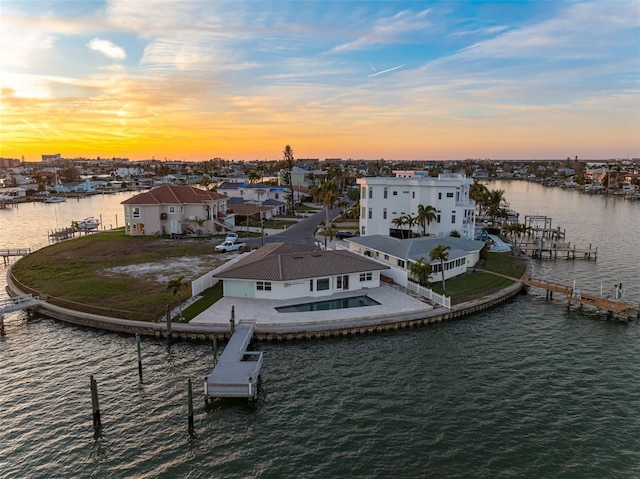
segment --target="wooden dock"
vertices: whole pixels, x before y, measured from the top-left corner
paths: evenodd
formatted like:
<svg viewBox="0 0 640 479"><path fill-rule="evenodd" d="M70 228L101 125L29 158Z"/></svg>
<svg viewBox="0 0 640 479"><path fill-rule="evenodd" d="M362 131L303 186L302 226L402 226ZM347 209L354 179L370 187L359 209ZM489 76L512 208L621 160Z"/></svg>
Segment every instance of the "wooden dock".
<svg viewBox="0 0 640 479"><path fill-rule="evenodd" d="M549 258L557 258L559 254L567 259L577 259L581 258L589 260L597 260L597 247L593 248L591 244L587 247L580 248L570 242L545 241L542 237L540 240L532 242L523 242L518 244L518 249L533 258L542 258L548 255Z"/></svg>
<svg viewBox="0 0 640 479"><path fill-rule="evenodd" d="M257 383L263 361L263 352L246 351L253 336L256 322L240 320L212 372L205 380L205 399L212 398L247 398L253 401L257 396Z"/></svg>
<svg viewBox="0 0 640 479"><path fill-rule="evenodd" d="M9 257L25 256L30 254L31 250L27 248L23 248L21 249L1 249L0 254L3 258L3 262L6 266L9 262Z"/></svg>
<svg viewBox="0 0 640 479"><path fill-rule="evenodd" d="M569 307L574 303L590 306L598 310L606 311L611 318L614 315L623 320L633 320L634 316L640 319L640 307L636 307L630 303L612 299L601 296L583 292L568 286L528 276L523 279L523 283L527 286L531 286L545 289L547 293L547 298L553 298L553 292L562 293L569 302Z"/></svg>

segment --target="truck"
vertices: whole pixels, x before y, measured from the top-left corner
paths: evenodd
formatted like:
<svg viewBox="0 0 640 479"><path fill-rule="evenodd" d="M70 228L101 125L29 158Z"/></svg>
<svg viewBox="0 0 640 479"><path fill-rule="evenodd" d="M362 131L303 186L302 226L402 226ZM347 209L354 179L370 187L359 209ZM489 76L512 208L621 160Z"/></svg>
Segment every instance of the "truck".
<svg viewBox="0 0 640 479"><path fill-rule="evenodd" d="M218 245L215 247L215 251L220 252L227 252L239 250L244 247L246 243L227 241L222 242L224 243Z"/></svg>

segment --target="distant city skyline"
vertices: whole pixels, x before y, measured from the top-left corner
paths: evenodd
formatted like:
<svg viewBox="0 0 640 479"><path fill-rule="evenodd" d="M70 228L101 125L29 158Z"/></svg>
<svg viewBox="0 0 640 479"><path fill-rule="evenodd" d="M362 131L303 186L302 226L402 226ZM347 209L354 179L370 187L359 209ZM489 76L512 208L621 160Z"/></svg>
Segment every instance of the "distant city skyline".
<svg viewBox="0 0 640 479"><path fill-rule="evenodd" d="M280 160L285 145L291 145L296 158L320 158L414 160L508 159L627 158L640 157L640 1L425 2L415 1L233 1L1 1L0 6L0 157L39 161L42 154L61 153L63 157L122 157L132 159L204 160L216 157L232 160Z"/></svg>

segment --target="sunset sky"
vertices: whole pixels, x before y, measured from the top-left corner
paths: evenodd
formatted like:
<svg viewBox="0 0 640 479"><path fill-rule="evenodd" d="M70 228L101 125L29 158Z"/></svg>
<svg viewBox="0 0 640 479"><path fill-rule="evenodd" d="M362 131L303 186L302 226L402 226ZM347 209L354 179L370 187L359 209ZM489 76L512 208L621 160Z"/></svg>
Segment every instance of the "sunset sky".
<svg viewBox="0 0 640 479"><path fill-rule="evenodd" d="M0 157L39 161L42 154L61 153L63 157L112 157L202 160L218 157L226 159L280 159L285 145L290 144L296 158L410 159L523 158L627 158L640 156L640 1L433 2L413 1L163 1L141 0L79 1L0 1Z"/></svg>

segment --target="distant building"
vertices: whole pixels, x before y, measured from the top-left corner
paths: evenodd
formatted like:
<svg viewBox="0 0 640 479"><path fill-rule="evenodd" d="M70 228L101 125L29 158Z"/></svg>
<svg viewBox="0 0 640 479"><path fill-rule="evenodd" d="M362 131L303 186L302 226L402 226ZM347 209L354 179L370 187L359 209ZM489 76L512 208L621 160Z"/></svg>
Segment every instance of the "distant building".
<svg viewBox="0 0 640 479"><path fill-rule="evenodd" d="M359 223L361 236L374 235L386 235L400 237L408 234L409 226L398 226L393 223L394 219L404 216L417 214L419 205L432 206L436 211L436 219L425 228L428 236L447 236L454 230L461 234L461 238L473 239L475 235L475 202L469 198L469 191L472 180L463 175L440 175L436 178L403 171L396 177L363 177L356 180L361 189L360 207L361 211ZM414 224L410 230L417 235L422 234L422 225Z"/></svg>

